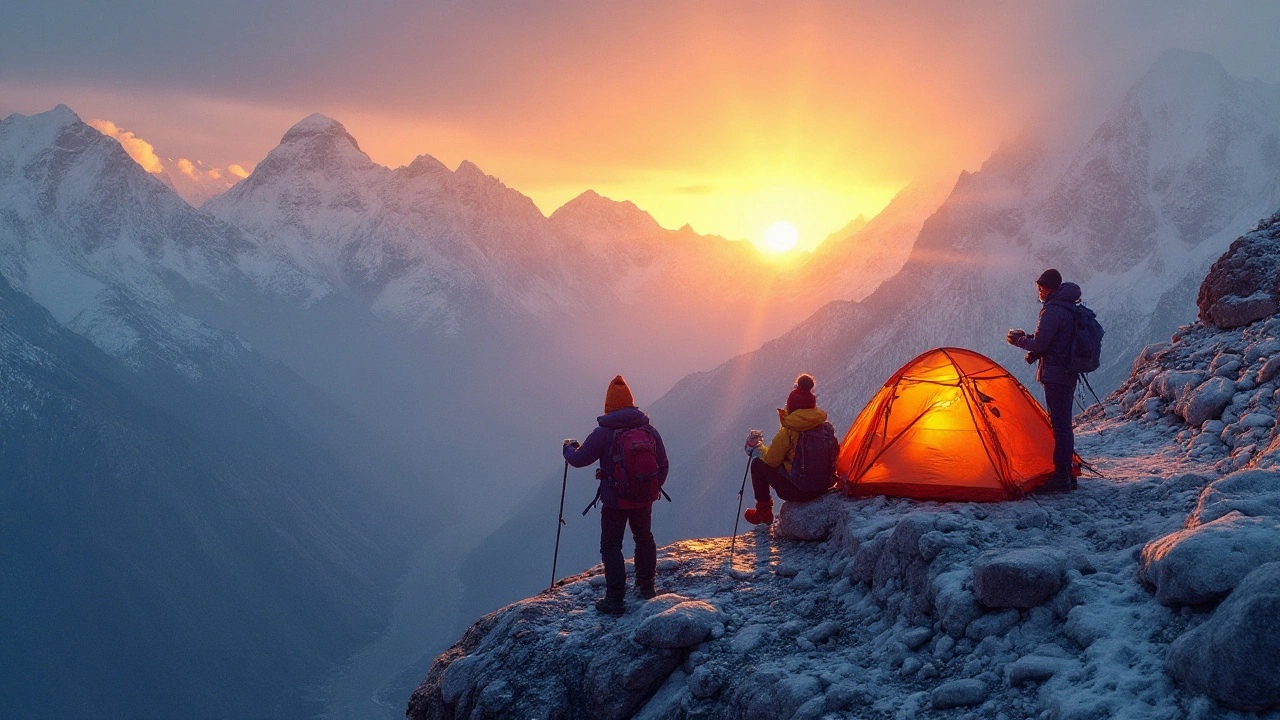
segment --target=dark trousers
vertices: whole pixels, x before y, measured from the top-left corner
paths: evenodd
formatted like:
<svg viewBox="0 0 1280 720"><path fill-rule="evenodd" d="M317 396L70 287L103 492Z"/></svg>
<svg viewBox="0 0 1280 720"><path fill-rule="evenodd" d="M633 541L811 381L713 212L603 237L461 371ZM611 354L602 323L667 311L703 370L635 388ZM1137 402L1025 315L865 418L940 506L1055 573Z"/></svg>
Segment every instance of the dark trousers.
<svg viewBox="0 0 1280 720"><path fill-rule="evenodd" d="M1076 384L1074 380L1068 383L1044 383L1043 388L1053 433L1054 441L1053 459L1056 473L1071 469L1074 452L1074 437L1072 425L1072 406Z"/></svg>
<svg viewBox="0 0 1280 720"><path fill-rule="evenodd" d="M796 487L783 473L781 468L775 468L770 466L758 457L752 460L750 465L752 484L755 499L758 503L771 502L770 487L774 489L781 500L788 501L806 502L822 496L828 491L806 492Z"/></svg>
<svg viewBox="0 0 1280 720"><path fill-rule="evenodd" d="M625 596L626 586L625 563L622 551L625 528L629 523L635 546L634 561L637 586L653 583L656 575L656 545L651 529L652 505L637 509L618 509L607 507L601 507L601 534L600 551L605 573L607 597L621 599Z"/></svg>

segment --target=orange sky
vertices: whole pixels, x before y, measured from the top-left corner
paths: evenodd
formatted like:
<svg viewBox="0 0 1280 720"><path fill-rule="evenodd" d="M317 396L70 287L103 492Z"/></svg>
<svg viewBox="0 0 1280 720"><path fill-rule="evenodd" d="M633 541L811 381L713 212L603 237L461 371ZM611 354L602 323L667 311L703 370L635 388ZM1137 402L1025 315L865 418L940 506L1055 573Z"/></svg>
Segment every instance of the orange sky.
<svg viewBox="0 0 1280 720"><path fill-rule="evenodd" d="M799 226L801 247L809 247L859 214L872 215L912 177L935 170L975 169L997 144L1036 112L1066 101L1109 102L1170 45L1215 53L1234 72L1280 81L1275 45L1259 15L1275 4L1023 2L679 2L660 0L639 4L547 2L403 3L385 6L233 0L158 13L154 1L127 0L60 13L47 3L18 1L0 32L0 114L40 112L64 101L85 118L107 120L151 144L160 157L186 158L212 168L255 165L293 122L316 110L341 120L376 161L396 167L425 152L452 166L466 158L534 199L546 214L585 189L636 202L669 228L689 223L700 232L757 240L776 219Z"/></svg>

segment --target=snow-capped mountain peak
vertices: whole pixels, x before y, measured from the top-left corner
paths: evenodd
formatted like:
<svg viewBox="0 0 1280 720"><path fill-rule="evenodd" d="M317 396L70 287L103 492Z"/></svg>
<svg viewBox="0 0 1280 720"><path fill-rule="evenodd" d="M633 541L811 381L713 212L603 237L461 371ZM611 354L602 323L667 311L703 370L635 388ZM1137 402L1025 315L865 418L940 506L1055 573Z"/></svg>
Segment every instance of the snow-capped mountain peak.
<svg viewBox="0 0 1280 720"><path fill-rule="evenodd" d="M273 179L311 173L335 179L353 172L366 172L379 168L359 147L357 142L340 123L320 114L312 114L289 129L280 142L255 169L252 175L240 184L246 193L250 187L258 187Z"/></svg>
<svg viewBox="0 0 1280 720"><path fill-rule="evenodd" d="M600 195L593 190L586 190L554 211L549 219L563 231L583 239L597 242L627 240L662 233L663 229L653 217L630 201L616 201Z"/></svg>

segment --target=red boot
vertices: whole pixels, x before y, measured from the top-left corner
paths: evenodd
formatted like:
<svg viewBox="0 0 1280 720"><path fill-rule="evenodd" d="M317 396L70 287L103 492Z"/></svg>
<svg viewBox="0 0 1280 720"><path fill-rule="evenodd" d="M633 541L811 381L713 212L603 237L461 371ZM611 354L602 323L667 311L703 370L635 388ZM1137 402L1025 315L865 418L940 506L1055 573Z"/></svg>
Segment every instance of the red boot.
<svg viewBox="0 0 1280 720"><path fill-rule="evenodd" d="M771 499L766 501L757 501L756 507L747 509L744 513L744 517L750 524L763 524L767 525L772 523L774 519L773 512L773 504Z"/></svg>

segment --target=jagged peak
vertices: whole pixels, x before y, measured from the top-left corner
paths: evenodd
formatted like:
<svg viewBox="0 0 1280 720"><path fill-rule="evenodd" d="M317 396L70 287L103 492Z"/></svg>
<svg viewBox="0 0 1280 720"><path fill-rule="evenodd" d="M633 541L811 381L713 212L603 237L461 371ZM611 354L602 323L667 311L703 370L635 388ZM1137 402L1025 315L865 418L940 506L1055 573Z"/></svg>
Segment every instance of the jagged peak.
<svg viewBox="0 0 1280 720"><path fill-rule="evenodd" d="M449 172L447 166L439 160L428 154L418 155L409 165L397 170L404 173L410 177L417 177L428 174L440 174Z"/></svg>
<svg viewBox="0 0 1280 720"><path fill-rule="evenodd" d="M59 104L52 109L31 115L25 115L14 113L4 118L3 123L8 124L22 124L34 127L61 128L71 125L84 123L80 117L65 104Z"/></svg>
<svg viewBox="0 0 1280 720"><path fill-rule="evenodd" d="M572 216L579 218L586 216L601 218L607 217L619 221L625 221L632 224L651 225L655 230L661 227L652 216L629 200L618 201L602 195L590 188L567 202L551 214L551 218Z"/></svg>
<svg viewBox="0 0 1280 720"><path fill-rule="evenodd" d="M464 179L473 179L478 180L490 178L484 171L471 161L467 160L462 160L454 172L457 177Z"/></svg>
<svg viewBox="0 0 1280 720"><path fill-rule="evenodd" d="M1184 79L1194 76L1229 78L1229 74L1218 59L1209 53L1187 50L1179 48L1169 48L1164 50L1145 75L1144 79L1157 79L1169 76Z"/></svg>
<svg viewBox="0 0 1280 720"><path fill-rule="evenodd" d="M1186 106L1198 102L1203 103L1221 95L1231 84L1233 77L1214 56L1204 53L1172 48L1164 51L1147 72L1131 89L1132 95L1150 106Z"/></svg>
<svg viewBox="0 0 1280 720"><path fill-rule="evenodd" d="M349 142L352 147L363 153L356 140L341 123L329 117L319 113L313 113L291 127L282 137L281 145L287 145L305 142L317 138L339 138Z"/></svg>

